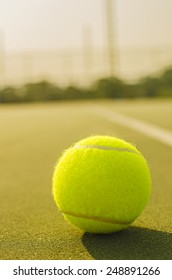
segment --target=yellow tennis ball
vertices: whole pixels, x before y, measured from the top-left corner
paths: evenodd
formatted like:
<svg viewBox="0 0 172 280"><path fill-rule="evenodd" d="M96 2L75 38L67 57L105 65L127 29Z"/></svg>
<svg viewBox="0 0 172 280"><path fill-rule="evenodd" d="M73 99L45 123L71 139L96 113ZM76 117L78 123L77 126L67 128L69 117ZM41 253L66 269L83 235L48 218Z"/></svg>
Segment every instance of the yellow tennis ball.
<svg viewBox="0 0 172 280"><path fill-rule="evenodd" d="M86 232L95 233L109 233L121 230L128 227L140 214L144 208L149 198L151 190L151 184L150 173L146 161L140 152L132 145L120 139L108 136L93 136L80 141L65 151L55 167L53 179L53 193L55 201L58 207L63 214L66 220Z"/></svg>

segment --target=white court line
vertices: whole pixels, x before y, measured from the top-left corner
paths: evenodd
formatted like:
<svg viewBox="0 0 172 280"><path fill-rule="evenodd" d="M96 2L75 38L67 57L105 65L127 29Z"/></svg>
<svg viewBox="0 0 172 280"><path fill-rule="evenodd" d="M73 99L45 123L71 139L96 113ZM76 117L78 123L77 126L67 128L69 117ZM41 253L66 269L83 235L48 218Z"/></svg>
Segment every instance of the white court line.
<svg viewBox="0 0 172 280"><path fill-rule="evenodd" d="M143 121L138 120L132 117L126 116L122 114L113 111L103 106L99 105L94 105L93 108L94 113L96 113L104 118L108 120L130 128L140 132L143 134L155 139L169 146L172 146L172 132L169 130L162 128L159 127L155 125L147 123Z"/></svg>

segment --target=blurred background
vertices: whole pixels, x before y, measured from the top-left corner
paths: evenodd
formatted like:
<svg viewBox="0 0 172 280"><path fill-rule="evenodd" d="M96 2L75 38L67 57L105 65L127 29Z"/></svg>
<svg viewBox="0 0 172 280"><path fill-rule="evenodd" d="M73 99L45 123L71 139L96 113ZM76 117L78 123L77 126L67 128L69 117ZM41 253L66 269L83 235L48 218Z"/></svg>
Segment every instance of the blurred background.
<svg viewBox="0 0 172 280"><path fill-rule="evenodd" d="M128 1L122 0L98 0L90 1L78 0L68 1L52 0L48 1L44 0L16 1L7 0L0 3L0 102L10 102L88 98L124 97L165 96L171 96L172 78L172 38L171 33L172 21L171 17L172 5L171 0L148 0L142 1L132 0Z"/></svg>

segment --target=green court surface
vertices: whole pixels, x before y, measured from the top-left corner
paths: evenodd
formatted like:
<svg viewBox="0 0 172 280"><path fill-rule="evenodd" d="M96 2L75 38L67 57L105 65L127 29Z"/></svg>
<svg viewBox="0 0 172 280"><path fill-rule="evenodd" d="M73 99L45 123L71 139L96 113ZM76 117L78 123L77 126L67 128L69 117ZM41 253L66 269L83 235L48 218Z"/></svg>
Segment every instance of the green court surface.
<svg viewBox="0 0 172 280"><path fill-rule="evenodd" d="M112 101L63 102L51 104L7 105L0 107L0 259L67 259L85 259L172 259L172 185L171 181L172 163L172 147L168 145L125 126L110 121L94 112L94 106L102 105L113 112L118 112L123 114L172 131L172 100ZM117 233L106 235L97 235L84 233L72 227L65 221L55 205L52 195L52 176L55 163L63 150L75 142L85 137L97 134L115 136L120 137L136 145L146 158L150 168L152 179L152 193L150 201L141 215L130 228Z"/></svg>

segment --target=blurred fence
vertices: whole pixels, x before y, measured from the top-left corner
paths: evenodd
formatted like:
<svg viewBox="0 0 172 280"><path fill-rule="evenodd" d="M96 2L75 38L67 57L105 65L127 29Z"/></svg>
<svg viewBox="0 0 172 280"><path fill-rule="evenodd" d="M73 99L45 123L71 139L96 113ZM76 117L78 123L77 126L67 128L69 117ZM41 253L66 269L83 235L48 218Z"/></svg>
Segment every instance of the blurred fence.
<svg viewBox="0 0 172 280"><path fill-rule="evenodd" d="M104 50L98 49L91 50L68 50L32 51L4 53L0 52L0 86L9 85L19 85L28 82L36 82L42 80L46 80L63 86L69 84L84 85L88 85L96 79L110 75L110 67L108 61L108 55ZM119 51L116 57L116 71L115 75L122 79L130 81L134 81L144 76L157 73L172 65L172 47L159 49L145 49L147 48L140 49L136 48L130 49L124 49Z"/></svg>

